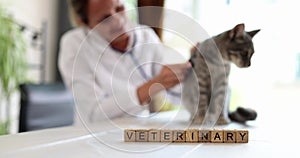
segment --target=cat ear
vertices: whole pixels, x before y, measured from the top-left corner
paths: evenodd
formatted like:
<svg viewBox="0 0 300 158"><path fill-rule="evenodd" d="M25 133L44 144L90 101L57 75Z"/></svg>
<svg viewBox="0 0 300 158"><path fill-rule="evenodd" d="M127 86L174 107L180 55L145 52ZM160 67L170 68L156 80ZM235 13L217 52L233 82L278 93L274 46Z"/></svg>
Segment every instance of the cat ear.
<svg viewBox="0 0 300 158"><path fill-rule="evenodd" d="M229 35L230 39L237 38L235 37L243 36L245 29L245 27L243 23L241 24L239 24L235 26L231 31L230 29Z"/></svg>
<svg viewBox="0 0 300 158"><path fill-rule="evenodd" d="M259 28L258 30L254 30L249 32L247 32L253 39L254 35L256 35L260 30Z"/></svg>

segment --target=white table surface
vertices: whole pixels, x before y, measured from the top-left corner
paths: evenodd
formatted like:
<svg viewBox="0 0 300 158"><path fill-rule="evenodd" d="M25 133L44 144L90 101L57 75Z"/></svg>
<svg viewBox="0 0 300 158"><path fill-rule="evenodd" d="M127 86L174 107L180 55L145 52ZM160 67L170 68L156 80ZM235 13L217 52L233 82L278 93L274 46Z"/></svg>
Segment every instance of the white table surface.
<svg viewBox="0 0 300 158"><path fill-rule="evenodd" d="M225 158L246 157L283 157L289 155L293 157L299 157L297 143L299 142L298 131L294 130L290 131L283 125L278 128L274 127L271 119L263 121L258 120L254 122L250 122L247 126L234 123L224 126L215 127L215 128L236 129L249 129L249 143L243 144L182 143L177 143L123 142L123 130L127 128L154 128L161 127L169 129L187 129L187 123L186 111L178 112L166 112L159 114L147 119L126 118L116 119L112 122L102 122L88 129L84 128L68 127L50 129L23 133L5 136L0 136L0 158L24 157L33 158L37 157L66 158L82 158L95 157L99 158L108 157L120 157L124 158L141 157L158 157L165 156L174 158L177 157L220 157Z"/></svg>

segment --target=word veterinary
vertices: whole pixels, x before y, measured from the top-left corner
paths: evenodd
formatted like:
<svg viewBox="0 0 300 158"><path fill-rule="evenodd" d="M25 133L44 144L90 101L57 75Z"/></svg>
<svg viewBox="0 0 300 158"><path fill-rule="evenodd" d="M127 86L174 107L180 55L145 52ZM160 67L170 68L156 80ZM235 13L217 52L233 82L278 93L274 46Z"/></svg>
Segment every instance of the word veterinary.
<svg viewBox="0 0 300 158"><path fill-rule="evenodd" d="M125 129L124 132L124 141L127 142L177 142L198 143L196 142L205 143L248 143L249 132L246 130L196 130L192 129L188 130L168 130L148 129L150 130L144 129Z"/></svg>

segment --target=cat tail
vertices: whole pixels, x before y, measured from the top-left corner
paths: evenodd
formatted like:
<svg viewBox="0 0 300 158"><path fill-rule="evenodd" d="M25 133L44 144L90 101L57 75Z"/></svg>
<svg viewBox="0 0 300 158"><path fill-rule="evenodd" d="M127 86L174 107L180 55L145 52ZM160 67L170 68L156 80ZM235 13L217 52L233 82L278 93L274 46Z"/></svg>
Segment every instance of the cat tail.
<svg viewBox="0 0 300 158"><path fill-rule="evenodd" d="M245 123L247 121L251 120L255 120L257 117L257 112L255 110L248 108L238 107L236 111L232 112L229 114L229 118L233 121L241 123Z"/></svg>

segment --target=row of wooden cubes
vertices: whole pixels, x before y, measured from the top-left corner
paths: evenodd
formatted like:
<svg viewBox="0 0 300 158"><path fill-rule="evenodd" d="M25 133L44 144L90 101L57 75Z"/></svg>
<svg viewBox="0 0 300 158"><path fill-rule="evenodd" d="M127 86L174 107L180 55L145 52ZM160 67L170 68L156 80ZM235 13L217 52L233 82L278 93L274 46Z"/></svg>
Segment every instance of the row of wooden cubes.
<svg viewBox="0 0 300 158"><path fill-rule="evenodd" d="M124 141L127 142L184 142L191 143L196 142L209 143L248 143L249 132L246 130L198 130L194 129L184 130L168 130L148 129L150 130L142 129L125 129L124 132Z"/></svg>

